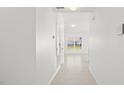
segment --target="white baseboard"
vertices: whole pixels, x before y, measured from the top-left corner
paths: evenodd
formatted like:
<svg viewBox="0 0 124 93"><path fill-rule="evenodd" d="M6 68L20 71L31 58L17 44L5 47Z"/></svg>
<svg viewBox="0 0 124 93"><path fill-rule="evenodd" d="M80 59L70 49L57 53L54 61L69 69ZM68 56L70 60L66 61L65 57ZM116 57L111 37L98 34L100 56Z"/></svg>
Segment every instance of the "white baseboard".
<svg viewBox="0 0 124 93"><path fill-rule="evenodd" d="M89 69L96 82L98 85L99 83L95 75L92 65L90 63L89 68Z"/></svg>
<svg viewBox="0 0 124 93"><path fill-rule="evenodd" d="M56 70L55 72L50 79L48 83L48 85L50 85L55 77L59 71L61 67L61 63Z"/></svg>

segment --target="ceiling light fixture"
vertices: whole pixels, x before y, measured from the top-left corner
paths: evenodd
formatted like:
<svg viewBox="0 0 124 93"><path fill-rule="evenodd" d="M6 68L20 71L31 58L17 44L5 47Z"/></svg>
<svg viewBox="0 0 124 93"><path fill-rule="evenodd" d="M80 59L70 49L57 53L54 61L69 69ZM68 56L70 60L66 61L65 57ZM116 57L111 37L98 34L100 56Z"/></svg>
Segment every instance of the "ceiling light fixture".
<svg viewBox="0 0 124 93"><path fill-rule="evenodd" d="M77 26L73 24L70 26L73 27L73 28Z"/></svg>
<svg viewBox="0 0 124 93"><path fill-rule="evenodd" d="M78 7L69 7L70 10L75 11L80 8Z"/></svg>

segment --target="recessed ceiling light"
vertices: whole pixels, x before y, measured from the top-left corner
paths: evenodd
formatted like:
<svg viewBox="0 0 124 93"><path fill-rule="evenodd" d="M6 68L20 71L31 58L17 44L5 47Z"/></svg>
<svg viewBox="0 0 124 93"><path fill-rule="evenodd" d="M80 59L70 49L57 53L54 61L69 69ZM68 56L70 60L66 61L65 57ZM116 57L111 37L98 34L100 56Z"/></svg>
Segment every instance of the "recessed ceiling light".
<svg viewBox="0 0 124 93"><path fill-rule="evenodd" d="M70 26L73 27L73 28L77 26L73 24Z"/></svg>
<svg viewBox="0 0 124 93"><path fill-rule="evenodd" d="M80 7L69 7L70 10L75 11Z"/></svg>

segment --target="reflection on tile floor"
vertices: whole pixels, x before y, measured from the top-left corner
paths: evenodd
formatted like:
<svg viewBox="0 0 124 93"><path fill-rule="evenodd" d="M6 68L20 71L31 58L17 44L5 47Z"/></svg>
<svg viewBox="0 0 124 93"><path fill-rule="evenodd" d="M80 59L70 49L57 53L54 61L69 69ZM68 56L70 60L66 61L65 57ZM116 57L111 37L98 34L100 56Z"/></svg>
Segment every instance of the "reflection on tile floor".
<svg viewBox="0 0 124 93"><path fill-rule="evenodd" d="M88 59L87 55L65 55L65 63L64 63L59 71L55 77L51 84L56 85L96 85L96 82L89 70L89 66Z"/></svg>

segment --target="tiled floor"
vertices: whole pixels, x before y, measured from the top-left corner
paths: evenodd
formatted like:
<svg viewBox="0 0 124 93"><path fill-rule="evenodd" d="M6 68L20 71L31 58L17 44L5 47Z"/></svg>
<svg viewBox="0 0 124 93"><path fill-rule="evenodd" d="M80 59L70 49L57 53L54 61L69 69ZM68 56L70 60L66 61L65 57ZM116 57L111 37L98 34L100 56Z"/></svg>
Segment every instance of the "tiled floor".
<svg viewBox="0 0 124 93"><path fill-rule="evenodd" d="M89 66L88 59L87 55L65 55L65 63L64 63L59 71L55 77L51 84L54 85L96 85L96 82L91 74L89 70Z"/></svg>

